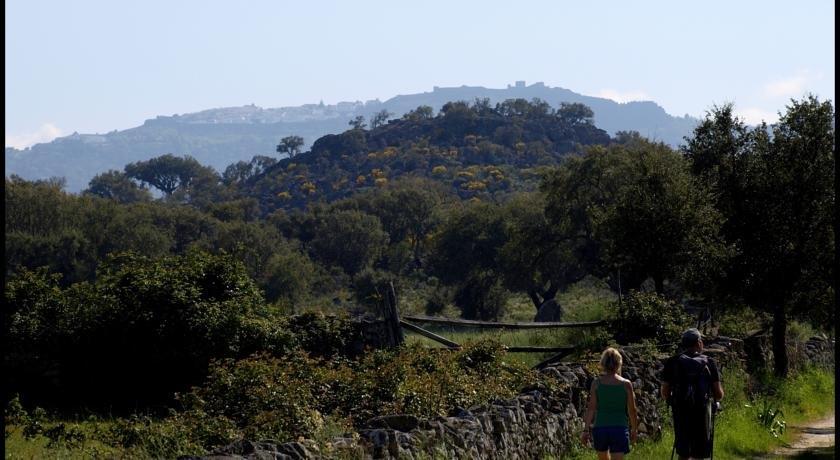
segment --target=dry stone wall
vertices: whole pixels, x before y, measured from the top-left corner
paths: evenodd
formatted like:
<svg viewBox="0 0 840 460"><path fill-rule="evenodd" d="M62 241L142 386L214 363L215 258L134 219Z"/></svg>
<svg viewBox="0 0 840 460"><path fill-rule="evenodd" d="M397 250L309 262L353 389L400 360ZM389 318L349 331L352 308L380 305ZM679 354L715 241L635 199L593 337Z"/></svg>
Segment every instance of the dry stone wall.
<svg viewBox="0 0 840 460"><path fill-rule="evenodd" d="M594 363L555 363L540 371L557 379L559 390L550 391L543 388L530 388L515 398L498 400L468 409L458 408L450 416L424 420L410 415L392 415L373 418L358 432L334 439L324 447L310 441L286 443L240 441L210 454L204 459L315 459L328 458L369 459L426 459L430 458L473 459L533 459L549 455L560 457L571 450L582 427L582 418L587 400L587 392L595 375L590 369L596 367ZM658 438L661 434L663 417L671 417L658 395L664 356L653 357L628 347L620 350L624 360L622 375L633 383L638 408L640 437ZM721 369L731 366L742 366L749 361L750 344L736 339L721 337L706 339L706 352L715 358ZM802 348L811 362L834 366L833 342L815 337Z"/></svg>

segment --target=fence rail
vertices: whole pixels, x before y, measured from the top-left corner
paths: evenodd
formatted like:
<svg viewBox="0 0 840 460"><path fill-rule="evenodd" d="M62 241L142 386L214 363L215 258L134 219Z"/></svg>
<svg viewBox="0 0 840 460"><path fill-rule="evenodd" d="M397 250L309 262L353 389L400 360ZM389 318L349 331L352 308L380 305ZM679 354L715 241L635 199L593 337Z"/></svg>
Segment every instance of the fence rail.
<svg viewBox="0 0 840 460"><path fill-rule="evenodd" d="M407 322L402 320L399 321L400 326L430 339L438 342L450 348L461 348L460 345L447 339L443 337L426 330L420 327Z"/></svg>
<svg viewBox="0 0 840 460"><path fill-rule="evenodd" d="M597 327L606 325L607 321L568 322L496 322L469 320L440 318L424 316L408 315L400 317L398 307L398 300L392 283L388 283L383 296L383 313L388 329L387 333L388 339L392 346L398 346L404 342L404 336L403 329L416 333L444 345L445 350L460 350L461 345L410 322L437 324L453 326L506 329L540 329ZM555 352L552 356L533 367L539 369L574 352L577 348L573 346L505 346L507 352Z"/></svg>
<svg viewBox="0 0 840 460"><path fill-rule="evenodd" d="M468 326L486 328L527 329L562 328L589 327L596 327L605 325L606 321L573 322L495 322L471 320L440 318L434 317L406 315L402 319L419 322L457 326Z"/></svg>

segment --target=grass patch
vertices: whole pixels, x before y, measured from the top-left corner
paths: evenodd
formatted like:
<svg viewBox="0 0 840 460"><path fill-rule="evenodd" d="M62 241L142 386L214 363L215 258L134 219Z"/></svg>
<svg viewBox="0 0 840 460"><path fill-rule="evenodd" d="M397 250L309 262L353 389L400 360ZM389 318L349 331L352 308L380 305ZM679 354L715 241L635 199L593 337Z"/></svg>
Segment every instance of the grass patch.
<svg viewBox="0 0 840 460"><path fill-rule="evenodd" d="M28 438L24 436L24 427L20 425L7 425L4 448L6 459L71 459L110 458L133 459L146 459L152 456L141 448L133 448L115 447L99 439L113 427L115 422L111 420L84 421L63 419L52 419L48 423L52 425L62 423L70 430L82 433L84 437L80 442L69 445L63 442L56 442L42 434Z"/></svg>
<svg viewBox="0 0 840 460"><path fill-rule="evenodd" d="M509 346L575 346L588 343L596 339L600 328L518 330L490 329L426 324L421 327L462 345L473 343L487 338ZM589 277L571 286L566 292L558 294L557 300L565 312L564 321L573 322L593 321L613 318L616 312L614 307L615 295L604 282L593 277ZM537 310L526 294L517 293L510 296L501 322L532 322ZM507 359L529 366L535 365L554 353L510 353ZM432 347L441 347L439 343L416 334L406 331L406 344L416 343ZM447 308L442 316L457 317L457 311L453 308Z"/></svg>

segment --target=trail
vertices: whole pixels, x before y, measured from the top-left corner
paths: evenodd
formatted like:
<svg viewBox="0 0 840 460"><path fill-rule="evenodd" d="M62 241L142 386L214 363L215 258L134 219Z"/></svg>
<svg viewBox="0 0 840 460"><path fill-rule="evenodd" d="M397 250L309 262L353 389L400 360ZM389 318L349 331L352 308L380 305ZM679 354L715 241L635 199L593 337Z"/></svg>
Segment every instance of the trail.
<svg viewBox="0 0 840 460"><path fill-rule="evenodd" d="M832 448L835 444L835 414L831 414L829 417L809 423L805 426L792 426L788 428L801 434L790 446L780 448L773 452L770 456L761 458L768 459L787 459L791 458L808 459L823 459L834 458Z"/></svg>

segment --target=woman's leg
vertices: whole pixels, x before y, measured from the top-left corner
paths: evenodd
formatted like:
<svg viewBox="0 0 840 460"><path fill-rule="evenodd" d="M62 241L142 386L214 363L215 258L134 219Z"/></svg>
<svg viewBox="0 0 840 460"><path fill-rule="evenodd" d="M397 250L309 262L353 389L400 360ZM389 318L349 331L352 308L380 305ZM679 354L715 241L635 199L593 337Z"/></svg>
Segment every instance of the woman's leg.
<svg viewBox="0 0 840 460"><path fill-rule="evenodd" d="M611 453L611 459L614 460L623 460L624 454L623 452L613 452L615 453Z"/></svg>
<svg viewBox="0 0 840 460"><path fill-rule="evenodd" d="M601 460L611 460L610 453L609 451L596 451L598 456L598 459Z"/></svg>

